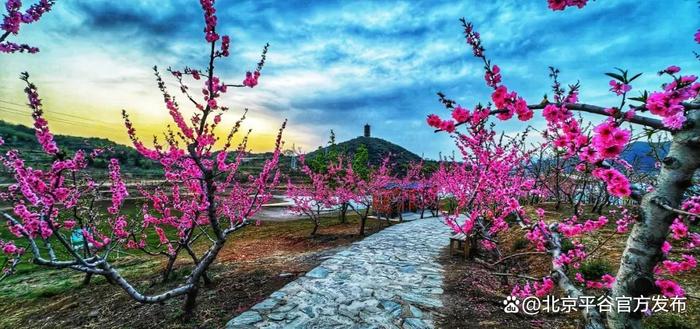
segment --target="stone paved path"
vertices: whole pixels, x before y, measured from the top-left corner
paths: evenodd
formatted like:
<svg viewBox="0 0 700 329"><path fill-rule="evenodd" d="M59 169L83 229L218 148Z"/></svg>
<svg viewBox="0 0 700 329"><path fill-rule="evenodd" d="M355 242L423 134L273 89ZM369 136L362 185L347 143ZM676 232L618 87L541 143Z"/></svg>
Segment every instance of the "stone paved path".
<svg viewBox="0 0 700 329"><path fill-rule="evenodd" d="M352 245L328 259L305 275L292 282L229 322L226 328L433 328L434 313L442 306L441 298L442 292L443 270L436 260L438 255L448 243L450 231L438 218L429 218L394 225Z"/></svg>

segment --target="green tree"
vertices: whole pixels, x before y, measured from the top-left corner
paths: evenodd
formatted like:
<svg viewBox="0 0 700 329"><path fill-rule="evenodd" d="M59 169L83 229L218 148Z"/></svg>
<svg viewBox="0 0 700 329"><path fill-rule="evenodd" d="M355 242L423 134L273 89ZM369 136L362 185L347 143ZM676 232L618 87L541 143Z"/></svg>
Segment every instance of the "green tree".
<svg viewBox="0 0 700 329"><path fill-rule="evenodd" d="M364 144L360 144L355 153L353 158L352 167L354 172L363 179L368 179L370 171L369 164L369 153L367 148Z"/></svg>
<svg viewBox="0 0 700 329"><path fill-rule="evenodd" d="M309 165L311 169L315 172L323 173L327 172L329 166L337 161L341 153L339 148L336 144L335 134L333 130L330 130L330 135L329 140L325 149L319 146L318 150L313 158L309 160Z"/></svg>

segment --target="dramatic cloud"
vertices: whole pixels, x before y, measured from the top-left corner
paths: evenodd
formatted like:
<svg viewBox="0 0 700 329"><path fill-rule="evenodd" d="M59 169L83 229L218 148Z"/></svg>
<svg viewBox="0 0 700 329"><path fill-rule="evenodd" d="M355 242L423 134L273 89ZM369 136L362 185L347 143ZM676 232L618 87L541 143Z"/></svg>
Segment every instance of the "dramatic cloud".
<svg viewBox="0 0 700 329"><path fill-rule="evenodd" d="M234 109L251 108L249 125L261 134L253 143L257 151L271 147L270 137L284 118L290 118L288 141L309 150L323 143L332 128L341 140L361 135L363 123L371 123L374 134L432 158L452 151L452 143L446 136L433 134L423 121L432 112L444 113L434 93L441 90L467 107L489 100L488 89L482 84L482 65L471 56L461 34L460 17L473 21L482 35L489 56L503 69L505 82L535 103L548 91L547 66L561 68L564 83L582 82L582 101L614 105L616 100L607 90L607 78L602 74L618 66L645 74L633 88L656 88L661 82L653 73L673 63L688 72L699 72L700 66L691 52L698 48L691 39L697 27L698 4L692 1L595 1L582 10L572 8L560 13L549 11L545 0L496 2L470 1L458 4L448 1L333 2L277 1L218 2L219 31L232 36L233 56L220 66L223 78L236 82L243 79L242 73L253 68L266 41L272 44L259 88L239 90L225 98ZM22 37L43 49L38 56L17 55L0 57L0 100L22 103L21 86L15 79L20 71L29 70L55 110L87 118L99 113L100 120L114 127L59 127L60 132L104 136L123 142L127 139L118 123L121 107L131 111L147 134L168 122L149 69L155 64L163 67L204 66L206 46L203 42L201 14L196 1L63 1L58 3L55 12L22 31ZM500 125L507 133L518 128L516 122ZM0 109L3 120L23 121L15 115L8 115ZM234 113L227 120L234 121Z"/></svg>

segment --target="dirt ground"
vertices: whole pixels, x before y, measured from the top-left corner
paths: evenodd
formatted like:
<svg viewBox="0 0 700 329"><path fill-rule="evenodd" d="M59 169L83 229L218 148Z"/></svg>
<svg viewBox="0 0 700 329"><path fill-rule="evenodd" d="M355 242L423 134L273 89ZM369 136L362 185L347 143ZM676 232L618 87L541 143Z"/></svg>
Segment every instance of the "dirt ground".
<svg viewBox="0 0 700 329"><path fill-rule="evenodd" d="M311 224L308 220L268 223L247 228L233 236L210 271L213 281L212 285L201 289L194 318L189 322L183 322L181 316L182 298L167 301L162 305L145 305L134 302L121 290L100 278L95 279L87 286L81 286L81 275L65 271L40 270L29 275L20 273L0 286L0 328L221 328L231 319L314 267L336 251L359 239L357 219L351 217L348 223L340 224L337 218L325 218L317 236L310 239ZM164 266L162 262L149 258L124 257L120 262L128 278L145 278L137 282L138 287L152 293L164 290L168 285L159 284L159 271ZM368 234L381 230L386 224L368 220ZM181 280L189 271L187 267L180 266L173 281Z"/></svg>
<svg viewBox="0 0 700 329"><path fill-rule="evenodd" d="M580 313L560 314L549 313L532 316L505 313L503 301L510 294L513 284L517 282L524 283L524 280L511 277L506 278L492 274L496 272L500 273L523 274L539 278L548 275L551 268L551 258L547 255L528 255L509 259L494 269L474 261L465 261L461 254L450 257L448 248L440 259L445 271L444 295L443 300L445 306L444 315L436 325L440 328L486 328L495 326L499 328L541 328L556 329L583 328L584 324ZM700 328L700 288L700 269L697 268L674 279L682 283L688 297L686 302L687 312L679 314L668 313L655 315L644 320L645 328L667 329ZM613 273L617 270L627 235L615 235L615 220L609 215L610 222L604 228L584 238L587 245L596 246L601 245L595 253L589 254L589 259L603 259L609 263ZM500 236L501 248L504 256L527 251L535 251L531 246L523 247L516 246L523 235L519 228L512 228ZM547 220L563 218L569 215L567 210L556 210L545 205ZM600 295L601 291L590 291L589 295ZM556 290L555 297L560 297L560 293ZM592 219L599 215L590 214ZM487 261L493 263L495 258ZM481 254L479 258L487 258Z"/></svg>
<svg viewBox="0 0 700 329"><path fill-rule="evenodd" d="M443 303L445 305L444 316L437 320L436 327L453 329L480 328L518 329L523 328L577 328L575 324L570 324L571 320L561 315L546 315L528 316L521 314L508 314L504 312L504 301L510 289L500 278L490 274L483 266L471 261L466 261L459 255L450 256L447 247L439 259L445 270L445 275Z"/></svg>

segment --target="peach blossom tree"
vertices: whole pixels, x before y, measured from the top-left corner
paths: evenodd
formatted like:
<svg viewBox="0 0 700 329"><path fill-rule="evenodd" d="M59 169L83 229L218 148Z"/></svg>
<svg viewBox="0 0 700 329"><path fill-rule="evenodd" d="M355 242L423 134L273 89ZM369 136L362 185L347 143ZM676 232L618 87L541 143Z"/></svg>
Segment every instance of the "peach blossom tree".
<svg viewBox="0 0 700 329"><path fill-rule="evenodd" d="M26 166L20 151L10 149L0 160L14 175L15 182L0 194L2 200L12 203L12 210L1 213L13 238L0 242L6 260L2 265L5 274L11 274L17 263L25 259L39 266L76 271L104 277L139 303L160 303L168 299L185 296L184 309L187 317L195 307L198 292L209 268L233 233L249 225L251 216L272 196L270 191L277 185L280 176L277 166L280 153L283 124L279 131L272 156L266 160L259 174L241 180L237 175L240 163L247 152L247 133L237 145L232 142L244 117L230 128L224 138L219 137L217 129L228 109L220 101L221 96L235 87L253 87L257 85L267 49L265 45L262 59L255 70L247 73L242 83L227 84L215 73L215 63L229 56L230 36L218 34L216 11L212 0L200 0L205 22L205 39L209 47L206 69L200 70L188 67L181 71L170 69L187 101L194 107L194 114L187 120L183 117L182 107L168 91L156 68L156 79L165 105L176 127L165 132L163 141L155 137L151 148L140 140L127 113L123 112L125 126L136 150L145 157L160 164L163 170L163 183L154 189L138 188L145 200L140 215L135 217L126 213L125 200L131 192L122 177L119 160L111 159L108 170L109 181L98 182L86 173L87 159L97 155L79 151L70 154L57 144L47 122L37 87L24 72L20 78L26 83L25 91L34 121L34 130L42 151L53 159L45 170ZM191 272L180 282L165 291L155 294L144 294L128 279L124 277L112 257L119 250L127 250L168 256L169 263L185 250L192 258ZM108 186L110 190L110 205L105 210L98 206L99 186ZM198 86L193 93L184 81L185 77ZM71 242L74 234L80 238L78 244ZM157 243L149 242L149 237L157 237Z"/></svg>
<svg viewBox="0 0 700 329"><path fill-rule="evenodd" d="M588 218L576 215L551 222L544 219L544 210L538 209L534 217L520 213L519 220L524 234L538 252L551 256L551 274L541 279L526 276L528 284L514 286L513 293L520 296L543 296L551 293L557 286L567 296L579 299L586 293L597 290L615 299L630 298L660 294L673 298L684 297L682 285L671 278L696 267L697 263L691 252L700 245L700 234L689 232L688 225L700 216L700 198L692 193L692 188L698 189L694 179L700 165L700 104L698 100L700 86L695 75L682 75L680 67L672 65L657 72L663 83L660 89L641 92L640 97L631 97L632 84L640 74L631 75L625 69L610 73L609 91L619 97L619 103L605 106L579 102L579 84L563 87L558 81L558 71L553 76L552 100L529 105L517 92L505 86L501 68L486 57L480 36L472 24L462 19L465 36L474 56L483 63L485 84L492 90L488 106L478 105L471 111L441 96L443 103L451 113L451 118L443 119L436 115L428 115L428 125L456 136L458 141L478 137L482 132L478 128L485 120L506 121L515 119L528 123L538 112L546 121L544 140L538 147L553 147L568 160L575 162L575 168L580 174L587 175L600 182L612 197L634 201L635 205L623 211L617 223L617 232L628 236L617 272L604 275L599 281L588 281L578 270L580 263L598 248L584 244L582 237L600 229L608 223L608 217ZM650 185L643 185L631 180L633 169L620 155L632 139L634 127L641 127L643 134L668 136L670 144L668 154L661 160L659 172ZM602 315L595 307L582 307L581 311L586 320L586 328L626 328L640 328L643 314L637 307L637 300L632 299L631 312L622 311L614 303L612 310ZM567 6L583 7L587 1L549 0L550 8L560 11ZM576 111L596 115L591 133L585 132L583 119L575 115ZM493 203L506 214L513 206ZM567 238L574 246L565 251L561 245ZM515 200L520 196L514 191L503 194ZM463 204L469 204L469 193L458 199ZM498 195L504 191L482 191L490 195ZM458 131L464 125L466 133ZM455 180L453 184L467 184ZM455 230L465 230L458 225Z"/></svg>

